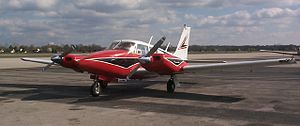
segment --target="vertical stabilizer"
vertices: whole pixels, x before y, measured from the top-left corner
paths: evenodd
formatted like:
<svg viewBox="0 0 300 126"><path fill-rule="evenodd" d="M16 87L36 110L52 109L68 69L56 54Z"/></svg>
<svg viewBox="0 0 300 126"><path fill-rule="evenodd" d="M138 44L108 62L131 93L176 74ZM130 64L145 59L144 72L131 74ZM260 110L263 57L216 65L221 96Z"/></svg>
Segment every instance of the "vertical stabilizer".
<svg viewBox="0 0 300 126"><path fill-rule="evenodd" d="M187 60L188 54L188 50L190 38L190 33L191 27L187 27L185 24L179 41L176 49L174 53L174 55L184 60Z"/></svg>

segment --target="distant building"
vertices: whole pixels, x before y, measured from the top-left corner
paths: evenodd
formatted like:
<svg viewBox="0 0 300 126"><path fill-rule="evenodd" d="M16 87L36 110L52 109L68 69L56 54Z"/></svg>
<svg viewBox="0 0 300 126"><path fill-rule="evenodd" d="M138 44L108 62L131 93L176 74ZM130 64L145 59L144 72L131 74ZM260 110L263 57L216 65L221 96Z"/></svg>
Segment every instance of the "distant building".
<svg viewBox="0 0 300 126"><path fill-rule="evenodd" d="M33 52L38 53L42 52L40 51L42 50L38 48Z"/></svg>
<svg viewBox="0 0 300 126"><path fill-rule="evenodd" d="M47 52L52 52L54 50L50 47L48 47L47 50Z"/></svg>
<svg viewBox="0 0 300 126"><path fill-rule="evenodd" d="M14 52L15 54L15 49L13 49L9 52L13 54Z"/></svg>

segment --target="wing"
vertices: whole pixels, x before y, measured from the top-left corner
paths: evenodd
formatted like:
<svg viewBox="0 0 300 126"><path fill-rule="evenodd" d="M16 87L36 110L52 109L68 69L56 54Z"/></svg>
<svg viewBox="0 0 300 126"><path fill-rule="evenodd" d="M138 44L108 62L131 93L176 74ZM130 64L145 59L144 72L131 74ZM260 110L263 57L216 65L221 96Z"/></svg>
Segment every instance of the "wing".
<svg viewBox="0 0 300 126"><path fill-rule="evenodd" d="M191 63L226 63L226 61L222 60L185 60L186 62Z"/></svg>
<svg viewBox="0 0 300 126"><path fill-rule="evenodd" d="M280 54L291 55L299 55L296 53L288 52L278 51L264 50L260 50L260 52L267 52Z"/></svg>
<svg viewBox="0 0 300 126"><path fill-rule="evenodd" d="M183 68L183 71L186 72L194 72L202 70L213 69L233 68L244 67L251 66L249 67L264 66L278 65L285 64L292 64L296 63L295 59L293 58L285 58L281 59L271 59L265 60L247 61L236 62L222 63L205 64L197 65L189 65Z"/></svg>
<svg viewBox="0 0 300 126"><path fill-rule="evenodd" d="M51 64L54 62L50 60L39 59L35 58L21 58L21 60L26 61L38 63L45 64Z"/></svg>

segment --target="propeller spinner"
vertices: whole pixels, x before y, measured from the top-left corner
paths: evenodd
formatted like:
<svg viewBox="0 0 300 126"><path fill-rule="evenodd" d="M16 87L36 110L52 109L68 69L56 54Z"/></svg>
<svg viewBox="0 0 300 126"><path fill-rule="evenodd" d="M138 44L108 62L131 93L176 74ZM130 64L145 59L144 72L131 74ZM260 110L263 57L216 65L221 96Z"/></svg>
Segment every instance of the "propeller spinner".
<svg viewBox="0 0 300 126"><path fill-rule="evenodd" d="M74 45L70 46L73 47L71 49L64 52L60 54L56 54L52 55L50 59L51 59L52 63L46 65L42 70L43 72L50 68L52 65L57 64L61 64L62 61L64 57L70 53L75 49Z"/></svg>

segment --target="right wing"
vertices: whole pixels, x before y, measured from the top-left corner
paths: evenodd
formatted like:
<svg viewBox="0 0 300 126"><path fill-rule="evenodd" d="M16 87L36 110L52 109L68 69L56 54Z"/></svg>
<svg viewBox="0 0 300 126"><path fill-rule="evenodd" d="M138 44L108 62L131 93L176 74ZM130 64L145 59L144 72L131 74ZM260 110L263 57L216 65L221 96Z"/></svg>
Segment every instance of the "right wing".
<svg viewBox="0 0 300 126"><path fill-rule="evenodd" d="M194 72L204 70L218 69L229 68L235 68L244 67L251 66L249 67L264 66L278 65L287 64L292 64L296 63L295 59L293 58L285 58L281 59L272 59L264 60L246 61L237 62L221 63L205 64L191 65L185 66L183 69L184 72Z"/></svg>
<svg viewBox="0 0 300 126"><path fill-rule="evenodd" d="M45 64L51 64L54 62L50 60L39 59L35 58L21 58L21 60L26 61L38 63Z"/></svg>
<svg viewBox="0 0 300 126"><path fill-rule="evenodd" d="M260 50L260 52L267 52L280 54L293 55L294 56L299 54L296 53L288 52L278 51L264 50Z"/></svg>

